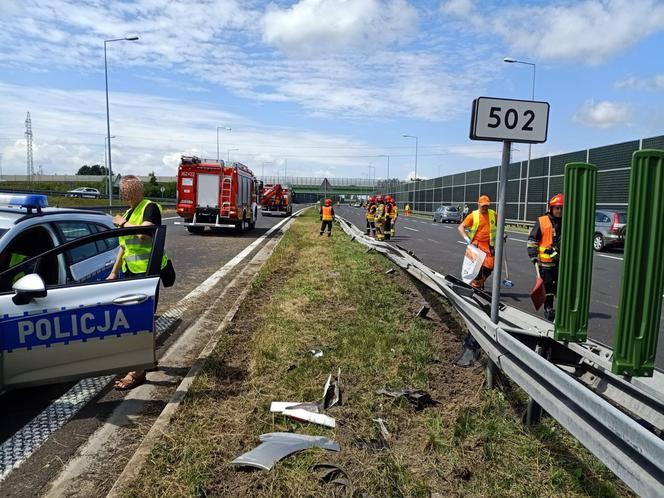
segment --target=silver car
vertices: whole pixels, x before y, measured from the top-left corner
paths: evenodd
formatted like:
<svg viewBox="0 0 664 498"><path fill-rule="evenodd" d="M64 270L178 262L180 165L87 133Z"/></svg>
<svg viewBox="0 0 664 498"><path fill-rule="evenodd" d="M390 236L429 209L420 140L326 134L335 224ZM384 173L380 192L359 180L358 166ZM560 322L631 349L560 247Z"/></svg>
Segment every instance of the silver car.
<svg viewBox="0 0 664 498"><path fill-rule="evenodd" d="M68 209L48 208L46 196L0 194L0 329L0 391L17 387L57 382L95 375L155 366L154 310L166 227L147 227L153 242L153 253L145 277L106 280L118 253L118 236L143 234L144 228L112 229L112 218L102 213Z"/></svg>
<svg viewBox="0 0 664 498"><path fill-rule="evenodd" d="M67 197L82 198L88 198L97 199L101 197L101 193L98 189L90 187L80 187L73 190L68 191L66 195Z"/></svg>
<svg viewBox="0 0 664 498"><path fill-rule="evenodd" d="M608 247L622 247L624 244L624 237L626 232L627 212L623 210L603 209L601 210L596 210L595 217L595 231L593 239L593 247L595 251L601 251Z"/></svg>
<svg viewBox="0 0 664 498"><path fill-rule="evenodd" d="M457 223L461 223L462 219L462 214L456 207L452 206L440 206L433 214L433 222L439 222L441 223L446 222Z"/></svg>

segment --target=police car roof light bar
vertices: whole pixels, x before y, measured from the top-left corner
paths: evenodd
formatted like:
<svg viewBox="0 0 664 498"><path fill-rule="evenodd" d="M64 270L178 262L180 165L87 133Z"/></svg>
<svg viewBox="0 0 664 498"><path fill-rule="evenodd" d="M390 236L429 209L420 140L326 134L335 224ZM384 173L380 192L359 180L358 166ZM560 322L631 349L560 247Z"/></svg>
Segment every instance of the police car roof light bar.
<svg viewBox="0 0 664 498"><path fill-rule="evenodd" d="M27 209L30 214L34 208L38 213L42 210L40 209L48 206L48 198L46 195L34 194L20 194L0 193L0 205L17 206Z"/></svg>

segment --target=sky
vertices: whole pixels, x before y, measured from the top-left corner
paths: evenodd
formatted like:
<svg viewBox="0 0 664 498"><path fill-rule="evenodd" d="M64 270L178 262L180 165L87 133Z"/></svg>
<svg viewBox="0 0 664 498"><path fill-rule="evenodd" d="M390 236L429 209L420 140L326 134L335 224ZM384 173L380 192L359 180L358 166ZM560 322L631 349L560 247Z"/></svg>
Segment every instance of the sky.
<svg viewBox="0 0 664 498"><path fill-rule="evenodd" d="M106 128L104 69L104 40L137 36L140 40L107 42L109 101L113 171L123 173L175 175L181 154L244 162L257 174L307 176L387 178L404 179L414 176L416 140L401 135L417 136L417 175L428 178L500 164L499 143L471 141L468 137L472 99L481 96L530 100L534 66L502 62L507 56L536 64L535 99L550 102L548 142L532 146L532 158L664 134L664 0L507 1L323 0L271 1L247 0L0 0L0 164L4 174L26 174L25 118L31 114L35 170L40 166L45 174L74 174L82 164L104 164ZM528 145L515 143L514 160L527 160Z"/></svg>

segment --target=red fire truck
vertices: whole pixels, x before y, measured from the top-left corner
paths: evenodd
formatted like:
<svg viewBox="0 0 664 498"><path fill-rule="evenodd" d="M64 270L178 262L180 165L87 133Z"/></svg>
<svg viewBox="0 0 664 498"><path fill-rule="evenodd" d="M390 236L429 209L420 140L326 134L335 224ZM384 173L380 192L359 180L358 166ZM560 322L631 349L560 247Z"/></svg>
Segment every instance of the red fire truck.
<svg viewBox="0 0 664 498"><path fill-rule="evenodd" d="M275 214L288 216L292 214L292 191L288 188L279 184L272 185L268 184L263 187L260 202L262 215L268 215Z"/></svg>
<svg viewBox="0 0 664 498"><path fill-rule="evenodd" d="M182 156L178 171L177 188L178 197L177 208L178 215L183 218L188 231L192 233L202 233L206 227L215 228L233 226L239 231L254 228L258 214L257 195L259 191L260 183L248 167L239 163L225 163L221 161L203 159L193 156Z"/></svg>

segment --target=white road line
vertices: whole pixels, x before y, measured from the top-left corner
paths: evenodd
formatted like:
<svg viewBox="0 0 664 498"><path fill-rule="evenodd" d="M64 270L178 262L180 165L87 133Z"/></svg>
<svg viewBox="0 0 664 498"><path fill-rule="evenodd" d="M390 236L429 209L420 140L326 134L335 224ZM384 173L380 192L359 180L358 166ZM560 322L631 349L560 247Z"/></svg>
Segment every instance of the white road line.
<svg viewBox="0 0 664 498"><path fill-rule="evenodd" d="M439 243L439 242L433 239L429 238L426 240L428 240L435 243Z"/></svg>
<svg viewBox="0 0 664 498"><path fill-rule="evenodd" d="M180 216L176 216L174 217L170 217L162 218L162 221L167 220L177 219L181 217Z"/></svg>
<svg viewBox="0 0 664 498"><path fill-rule="evenodd" d="M59 429L103 389L116 375L91 378L81 380L8 439L0 445L0 482L32 455L50 436L53 432ZM166 330L170 324L182 316L194 298L201 296L214 287L223 276L227 274L269 236L291 219L285 218L269 230L214 273L155 321L155 330L158 335Z"/></svg>
<svg viewBox="0 0 664 498"><path fill-rule="evenodd" d="M508 240L520 242L527 243L527 240L512 238L508 238Z"/></svg>
<svg viewBox="0 0 664 498"><path fill-rule="evenodd" d="M465 245L467 245L465 241L457 241L457 243Z"/></svg>
<svg viewBox="0 0 664 498"><path fill-rule="evenodd" d="M404 229L413 231L418 232L419 232L419 230L407 227L403 227Z"/></svg>
<svg viewBox="0 0 664 498"><path fill-rule="evenodd" d="M604 254L597 254L597 256L607 258L618 260L624 261L622 257L613 256Z"/></svg>

